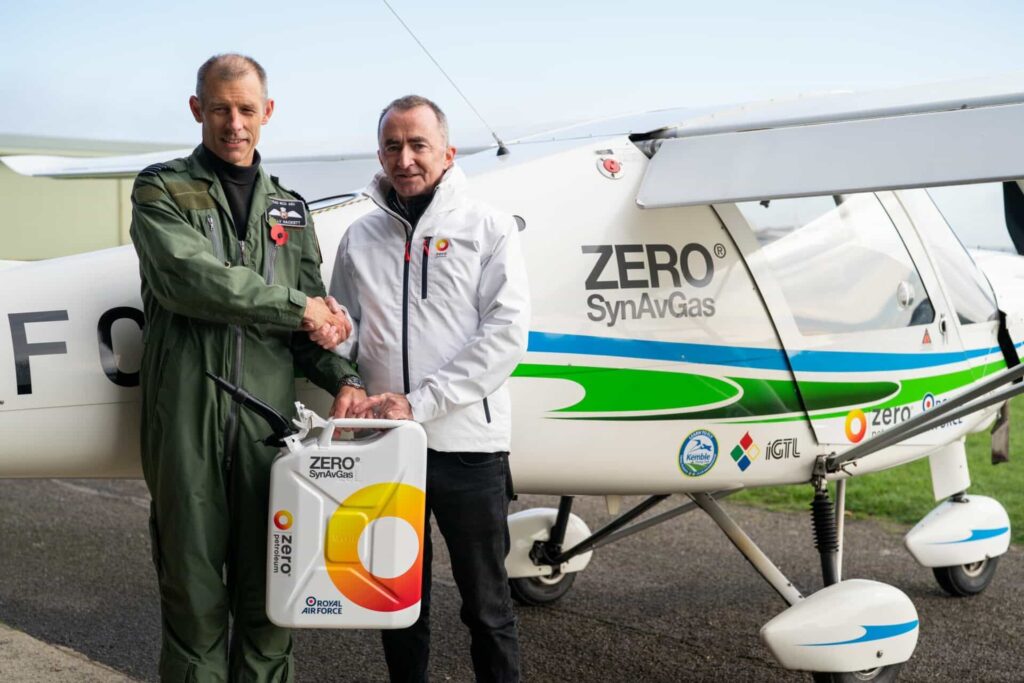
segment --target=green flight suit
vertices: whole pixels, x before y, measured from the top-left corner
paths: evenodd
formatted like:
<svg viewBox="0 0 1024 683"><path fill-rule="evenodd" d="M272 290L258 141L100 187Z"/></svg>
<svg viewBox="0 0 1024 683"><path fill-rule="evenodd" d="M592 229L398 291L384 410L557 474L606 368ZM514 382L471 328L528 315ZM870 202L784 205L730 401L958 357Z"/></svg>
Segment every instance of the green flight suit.
<svg viewBox="0 0 1024 683"><path fill-rule="evenodd" d="M143 402L141 446L143 471L152 499L150 530L161 595L163 638L160 660L160 678L170 681L291 681L291 633L268 622L265 609L269 468L276 451L257 442L270 432L265 422L229 399L203 373L208 370L240 385L288 416L294 415L294 369L334 395L342 378L355 372L346 361L318 347L299 329L308 296L324 296L319 248L308 208L261 167L255 183L245 242L239 242L224 192L201 145L189 157L151 166L140 173L134 185L131 235L139 258L146 323L141 371ZM303 227L287 227L287 240L280 246L269 234L283 208L300 209L287 223L304 223ZM228 647L228 612L234 621Z"/></svg>

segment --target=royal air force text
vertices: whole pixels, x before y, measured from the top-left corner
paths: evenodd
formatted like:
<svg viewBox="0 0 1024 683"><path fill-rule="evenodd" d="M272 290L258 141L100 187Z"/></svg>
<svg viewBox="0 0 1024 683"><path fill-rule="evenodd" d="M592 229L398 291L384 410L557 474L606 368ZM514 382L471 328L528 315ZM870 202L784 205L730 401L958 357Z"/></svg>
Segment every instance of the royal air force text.
<svg viewBox="0 0 1024 683"><path fill-rule="evenodd" d="M707 317L715 316L716 304L714 297L697 297L692 292L707 286L713 279L715 271L714 259L710 251L701 244L690 242L680 248L667 244L622 244L582 245L582 253L594 258L584 288L589 292L597 290L661 290L656 292L643 291L639 297L594 293L587 295L588 318L595 322L604 322L609 328L625 320ZM723 245L715 244L715 254L721 258L726 253ZM664 292L669 286L674 291Z"/></svg>

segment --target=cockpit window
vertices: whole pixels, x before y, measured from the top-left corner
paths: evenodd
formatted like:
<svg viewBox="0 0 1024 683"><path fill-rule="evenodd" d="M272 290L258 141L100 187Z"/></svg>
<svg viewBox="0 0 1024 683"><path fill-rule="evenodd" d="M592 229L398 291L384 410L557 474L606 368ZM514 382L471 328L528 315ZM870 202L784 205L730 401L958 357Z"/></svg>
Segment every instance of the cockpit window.
<svg viewBox="0 0 1024 683"><path fill-rule="evenodd" d="M951 229L929 230L927 237L938 269L942 276L954 309L961 324L979 323L999 319L995 296L987 279L974 262L956 234ZM959 205L949 199L954 196L950 190L960 188L939 188L929 192L944 220L948 217L961 218L956 209ZM1002 238L1008 241L1002 215L990 217L989 223L995 223L1002 232ZM1002 207L1001 188L1000 184L989 184L979 189L994 188L999 193L996 201L988 202L997 206ZM948 223L953 229L958 227L952 223ZM976 194L980 190L971 188Z"/></svg>
<svg viewBox="0 0 1024 683"><path fill-rule="evenodd" d="M918 272L896 228L875 195L869 193L829 197L816 197L741 203L737 205L762 245L758 254L779 284L801 333L806 336L899 328L930 323L934 320L934 309Z"/></svg>

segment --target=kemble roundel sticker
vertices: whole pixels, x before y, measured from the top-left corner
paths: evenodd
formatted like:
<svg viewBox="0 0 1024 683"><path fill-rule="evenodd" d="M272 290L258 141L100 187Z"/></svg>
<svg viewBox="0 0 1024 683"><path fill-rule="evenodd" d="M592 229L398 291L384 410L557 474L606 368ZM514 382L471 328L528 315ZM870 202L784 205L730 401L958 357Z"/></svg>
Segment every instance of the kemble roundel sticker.
<svg viewBox="0 0 1024 683"><path fill-rule="evenodd" d="M343 501L329 519L324 550L326 567L331 580L340 592L353 602L367 609L380 612L395 612L416 604L421 598L422 552L425 495L422 490L411 485L394 482L383 482L362 488Z"/></svg>
<svg viewBox="0 0 1024 683"><path fill-rule="evenodd" d="M714 434L707 430L699 429L689 434L681 445L679 453L679 467L685 476L696 477L700 476L711 470L717 460L718 450L718 445Z"/></svg>

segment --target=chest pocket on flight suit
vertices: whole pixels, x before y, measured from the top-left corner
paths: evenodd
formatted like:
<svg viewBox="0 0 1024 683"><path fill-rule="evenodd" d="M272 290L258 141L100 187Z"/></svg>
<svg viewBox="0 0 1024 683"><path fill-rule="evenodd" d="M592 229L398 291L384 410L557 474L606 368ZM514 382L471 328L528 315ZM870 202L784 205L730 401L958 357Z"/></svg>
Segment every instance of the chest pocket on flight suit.
<svg viewBox="0 0 1024 683"><path fill-rule="evenodd" d="M180 180L173 180L169 179L165 183L167 189L179 209L189 216L193 223L210 241L212 254L221 262L225 261L225 250L219 224L219 213L215 201L209 193L210 182L200 179Z"/></svg>
<svg viewBox="0 0 1024 683"><path fill-rule="evenodd" d="M210 242L213 255L221 262L227 264L228 262L222 236L222 232L219 223L219 218L217 208L199 210L196 217L201 227L203 233Z"/></svg>

